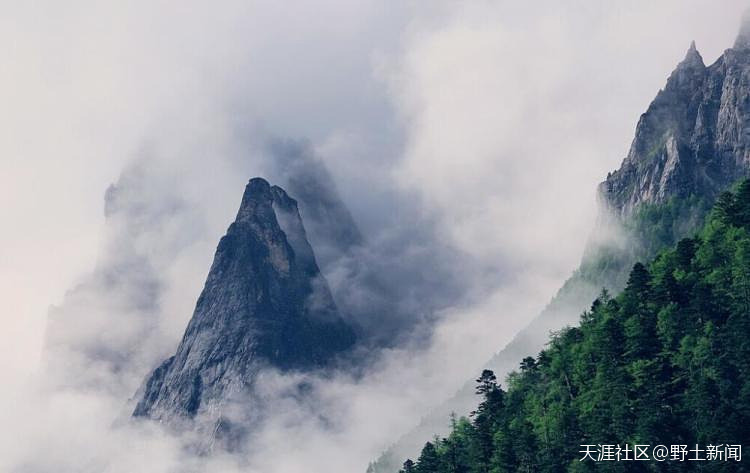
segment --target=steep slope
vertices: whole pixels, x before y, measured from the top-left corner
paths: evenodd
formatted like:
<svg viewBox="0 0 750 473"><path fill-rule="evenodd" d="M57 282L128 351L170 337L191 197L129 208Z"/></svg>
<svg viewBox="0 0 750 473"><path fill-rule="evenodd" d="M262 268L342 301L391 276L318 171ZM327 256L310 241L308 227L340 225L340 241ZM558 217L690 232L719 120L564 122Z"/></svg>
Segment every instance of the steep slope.
<svg viewBox="0 0 750 473"><path fill-rule="evenodd" d="M467 471L535 471L539 472L580 471L749 471L741 462L741 444L750 437L750 346L747 342L750 325L750 181L745 180L734 194L723 194L704 229L696 237L683 239L672 249L663 252L647 266L636 262L623 292L614 298L603 293L581 317L580 326L562 330L536 358L526 357L520 364L520 371L509 376L507 392L500 388L491 372L482 373L477 389L483 398L471 421L464 419L456 423L449 437L425 445L417 463L406 463L402 472L431 473ZM651 445L646 454L650 459L656 445L685 445L685 460L667 458L642 464L623 461L618 467L596 464L605 445L630 445L631 453L634 444ZM590 458L581 454L582 445L592 445ZM611 458L621 458L614 447ZM709 445L715 446L713 459Z"/></svg>
<svg viewBox="0 0 750 473"><path fill-rule="evenodd" d="M636 261L646 259L700 228L713 201L733 183L750 173L750 18L745 17L733 48L728 50L711 66L706 67L694 43L638 122L631 147L620 169L610 174L599 187L600 214L599 223L590 239L580 266L543 311L484 367L495 371L501 379L515 367L518 359L542 349L550 332L575 323L578 316L603 287L616 292L624 287L629 270ZM446 419L451 412L466 414L473 406L473 382L468 382L453 398L437 408L412 431L404 436L370 467L371 472L395 472L407 456L412 456L434 433L445 433L448 427Z"/></svg>
<svg viewBox="0 0 750 473"><path fill-rule="evenodd" d="M728 50L710 67L705 66L693 43L685 59L671 75L665 87L657 96L639 122L632 146L620 169L609 176L601 186L607 202L616 213L630 216L642 203L662 204L675 197L682 198L697 195L712 199L723 189L746 174L750 160L750 128L748 124L750 113L749 93L750 55L741 35L735 48Z"/></svg>
<svg viewBox="0 0 750 473"><path fill-rule="evenodd" d="M139 390L133 416L155 419L170 425L180 425L197 420L215 433L219 424L224 428L231 423L230 411L252 409L252 389L256 374L266 365L281 370L312 370L325 367L354 344L356 335L340 315L317 265L313 251L307 240L296 202L277 186L271 186L263 179L255 178L248 183L236 218L220 241L204 288L197 302L195 310L175 354L154 370Z"/></svg>

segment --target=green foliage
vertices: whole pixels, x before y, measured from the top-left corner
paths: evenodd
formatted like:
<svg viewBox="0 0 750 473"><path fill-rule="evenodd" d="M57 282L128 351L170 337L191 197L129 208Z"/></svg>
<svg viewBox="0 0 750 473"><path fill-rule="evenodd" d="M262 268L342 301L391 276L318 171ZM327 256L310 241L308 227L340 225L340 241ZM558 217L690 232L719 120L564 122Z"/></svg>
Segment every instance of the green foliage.
<svg viewBox="0 0 750 473"><path fill-rule="evenodd" d="M708 217L708 221L695 238L680 240L673 249L662 252L647 265L638 263L633 267L624 290L614 298L604 291L581 317L580 325L559 331L537 357L523 359L518 370L507 377L507 392L498 385L493 372L485 370L477 381L477 393L482 400L469 419L452 420L452 432L446 437L426 444L417 462L402 470L423 473L583 472L590 471L750 471L750 465L733 462L579 462L581 444L702 444L740 444L750 439L750 181L745 181L732 193L723 194ZM668 222L660 213L655 221ZM643 219L654 221L648 212Z"/></svg>
<svg viewBox="0 0 750 473"><path fill-rule="evenodd" d="M692 234L699 229L711 207L708 200L693 195L685 198L673 198L665 203L657 204L647 204L640 207L625 225L634 237L632 241L638 241L643 248L635 249L639 256L652 255L663 248L672 247L682 236Z"/></svg>
<svg viewBox="0 0 750 473"><path fill-rule="evenodd" d="M615 289L623 288L629 268L637 261L649 260L666 248L670 248L686 236L694 234L703 225L710 210L709 200L692 195L684 198L673 198L664 203L654 204L644 204L621 222L627 242L613 243L598 246L594 245L584 257L580 267L573 275L572 281L577 282L586 281L595 285Z"/></svg>

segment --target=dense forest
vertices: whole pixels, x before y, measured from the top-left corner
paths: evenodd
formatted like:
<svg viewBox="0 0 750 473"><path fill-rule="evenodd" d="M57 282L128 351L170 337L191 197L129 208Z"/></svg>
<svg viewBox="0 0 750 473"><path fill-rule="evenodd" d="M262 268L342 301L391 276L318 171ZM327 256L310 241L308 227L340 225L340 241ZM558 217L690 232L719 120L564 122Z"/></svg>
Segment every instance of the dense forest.
<svg viewBox="0 0 750 473"><path fill-rule="evenodd" d="M427 443L416 461L406 461L401 473L467 473L629 471L690 471L733 472L750 471L750 459L737 461L740 445L750 441L750 181L745 180L732 191L722 194L696 237L680 240L674 248L660 253L647 265L635 263L624 290L614 298L604 291L581 317L579 327L568 327L553 335L545 350L522 361L519 370L509 375L503 390L492 372L486 369L477 381L478 406L469 418L451 419L452 434ZM649 461L634 461L634 445L650 446L640 451ZM668 455L655 448L664 445Z"/></svg>

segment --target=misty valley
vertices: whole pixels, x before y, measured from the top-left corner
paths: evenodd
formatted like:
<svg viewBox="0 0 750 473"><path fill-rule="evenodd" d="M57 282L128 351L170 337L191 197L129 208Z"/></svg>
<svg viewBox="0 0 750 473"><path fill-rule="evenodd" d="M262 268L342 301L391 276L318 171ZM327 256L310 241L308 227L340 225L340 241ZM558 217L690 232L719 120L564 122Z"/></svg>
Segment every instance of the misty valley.
<svg viewBox="0 0 750 473"><path fill-rule="evenodd" d="M392 4L332 1L279 7L271 2L99 5L43 3L13 8L7 43L15 47L8 90L20 90L21 103L9 96L8 156L20 156L3 176L9 213L0 282L7 292L6 378L0 472L304 473L750 472L750 399L750 11L738 0L717 8L711 1L543 2ZM709 43L704 52L687 34ZM32 165L26 156L52 156ZM621 145L633 137L623 160Z"/></svg>

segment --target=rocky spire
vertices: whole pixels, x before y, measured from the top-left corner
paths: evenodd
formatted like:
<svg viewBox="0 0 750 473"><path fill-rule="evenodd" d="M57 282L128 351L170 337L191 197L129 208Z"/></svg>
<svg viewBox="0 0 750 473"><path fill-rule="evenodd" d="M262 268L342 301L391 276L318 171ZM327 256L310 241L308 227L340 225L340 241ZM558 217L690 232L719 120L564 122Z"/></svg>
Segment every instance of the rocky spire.
<svg viewBox="0 0 750 473"><path fill-rule="evenodd" d="M675 99L680 100L686 95L697 89L703 81L705 77L707 69L699 52L698 52L694 41L692 41L683 60L679 62L667 80L663 93L658 94L653 104L663 104L666 102L674 102ZM671 108L673 104L668 107Z"/></svg>
<svg viewBox="0 0 750 473"><path fill-rule="evenodd" d="M700 54L697 49L694 41L692 41L684 58L676 67L668 79L665 89L695 89L702 80L705 74L706 67Z"/></svg>
<svg viewBox="0 0 750 473"><path fill-rule="evenodd" d="M701 68L705 67L702 56L701 56L696 47L695 41L691 41L691 43L684 59L680 64L680 66L687 67L697 67Z"/></svg>
<svg viewBox="0 0 750 473"><path fill-rule="evenodd" d="M198 418L210 434L221 417L224 426L227 406L239 399L244 409L249 407L256 375L261 367L269 366L282 370L300 370L319 369L350 348L355 340L354 332L339 314L326 282L320 273L306 235L295 201L282 189L256 177L246 187L236 219L218 245L212 266L192 317L174 356L168 359L147 378L136 396L135 417L148 417L172 424Z"/></svg>
<svg viewBox="0 0 750 473"><path fill-rule="evenodd" d="M737 54L736 48L750 48L750 16L746 14L734 49L729 50L713 64L706 67L693 42L690 46L685 57L671 74L664 89L660 91L639 121L632 146L621 168L610 175L602 186L605 202L620 215L627 216L642 204L661 204L673 198L700 195L710 200L729 185L750 172L750 109L745 98L749 93L744 78L750 71L750 63L744 54Z"/></svg>

